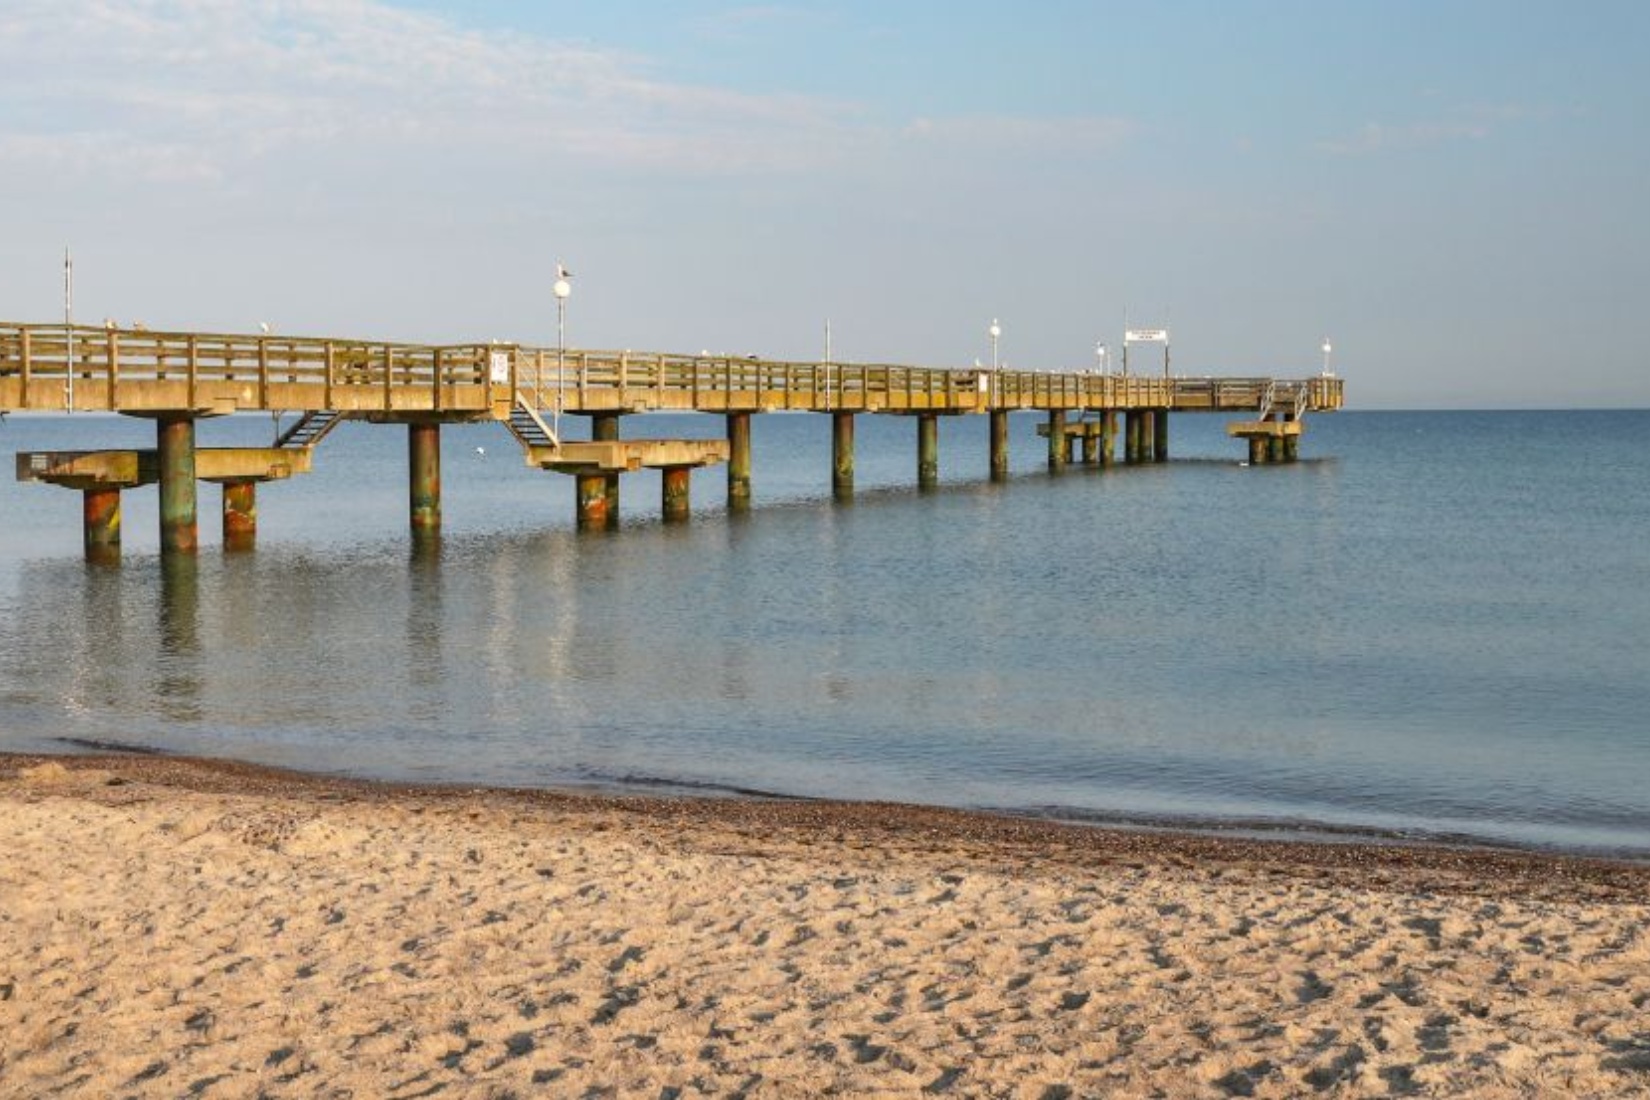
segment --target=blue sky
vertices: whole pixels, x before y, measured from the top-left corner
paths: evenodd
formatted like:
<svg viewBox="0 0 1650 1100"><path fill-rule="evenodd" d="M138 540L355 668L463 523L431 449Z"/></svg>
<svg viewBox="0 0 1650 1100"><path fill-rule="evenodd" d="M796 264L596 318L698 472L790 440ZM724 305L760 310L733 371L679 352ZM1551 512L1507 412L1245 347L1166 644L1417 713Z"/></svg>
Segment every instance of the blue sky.
<svg viewBox="0 0 1650 1100"><path fill-rule="evenodd" d="M999 316L1005 361L1029 369L1093 366L1096 341L1118 344L1124 320L1173 328L1175 369L1191 373L1313 373L1327 335L1355 406L1650 405L1650 360L1640 328L1650 297L1650 141L1641 114L1650 97L1650 5L1634 3L781 4L131 0L13 0L0 24L0 316L29 321L60 316L62 246L75 246L77 314L174 328L255 329L406 339L552 341L551 273L558 257L576 272L568 338L582 345L818 357L827 318L841 358L960 365L990 354L984 328Z"/></svg>

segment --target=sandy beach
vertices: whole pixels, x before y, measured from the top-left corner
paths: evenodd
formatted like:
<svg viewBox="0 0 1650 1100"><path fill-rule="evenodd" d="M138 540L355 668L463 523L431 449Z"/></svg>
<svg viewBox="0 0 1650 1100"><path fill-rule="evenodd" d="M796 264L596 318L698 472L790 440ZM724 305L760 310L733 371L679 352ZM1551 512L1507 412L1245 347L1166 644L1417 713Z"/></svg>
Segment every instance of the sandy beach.
<svg viewBox="0 0 1650 1100"><path fill-rule="evenodd" d="M1173 1097L1650 1095L1650 867L1516 854L1303 844L1101 830L908 807L804 802L672 800L380 786L166 757L0 757L0 1096L182 1097L874 1096Z"/></svg>

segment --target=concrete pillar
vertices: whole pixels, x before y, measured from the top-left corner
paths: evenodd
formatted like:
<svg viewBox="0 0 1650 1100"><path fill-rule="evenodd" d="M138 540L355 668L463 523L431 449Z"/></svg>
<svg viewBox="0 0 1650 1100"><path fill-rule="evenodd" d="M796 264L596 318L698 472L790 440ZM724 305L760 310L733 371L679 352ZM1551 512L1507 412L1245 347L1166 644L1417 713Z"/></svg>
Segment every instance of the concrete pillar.
<svg viewBox="0 0 1650 1100"><path fill-rule="evenodd" d="M121 555L121 490L117 488L97 488L83 490L83 518L84 550L86 561L96 564L117 564Z"/></svg>
<svg viewBox="0 0 1650 1100"><path fill-rule="evenodd" d="M1009 477L1009 413L1005 410L992 410L989 414L989 434L990 478L995 481L1003 481Z"/></svg>
<svg viewBox="0 0 1650 1100"><path fill-rule="evenodd" d="M256 493L257 482L249 480L241 480L222 483L222 525L223 547L226 552L248 551L254 548L256 540L257 522Z"/></svg>
<svg viewBox="0 0 1650 1100"><path fill-rule="evenodd" d="M439 536L441 527L440 427L437 422L415 422L408 425L409 454L409 510L411 531L415 540Z"/></svg>
<svg viewBox="0 0 1650 1100"><path fill-rule="evenodd" d="M688 520L691 514L690 488L692 468L688 466L670 466L662 469L662 517L667 522L678 522Z"/></svg>
<svg viewBox="0 0 1650 1100"><path fill-rule="evenodd" d="M918 487L926 489L937 487L938 482L938 415L933 413L920 413L918 417Z"/></svg>
<svg viewBox="0 0 1650 1100"><path fill-rule="evenodd" d="M576 525L579 530L605 530L608 526L608 507L607 476L601 473L576 475L576 492L577 506Z"/></svg>
<svg viewBox="0 0 1650 1100"><path fill-rule="evenodd" d="M1298 455L1300 439L1299 435L1290 435L1283 438L1283 462L1298 462Z"/></svg>
<svg viewBox="0 0 1650 1100"><path fill-rule="evenodd" d="M157 420L157 437L160 472L160 548L163 554L171 553L194 554L198 549L198 533L196 501L195 427L193 417L168 415Z"/></svg>
<svg viewBox="0 0 1650 1100"><path fill-rule="evenodd" d="M1249 455L1249 465L1261 465L1267 462L1268 452L1267 439L1263 436L1256 435L1248 437Z"/></svg>
<svg viewBox="0 0 1650 1100"><path fill-rule="evenodd" d="M751 425L749 412L733 412L726 415L727 435L730 446L730 454L727 466L727 504L729 511L745 511L751 507L752 499L751 472Z"/></svg>
<svg viewBox="0 0 1650 1100"><path fill-rule="evenodd" d="M1067 434L1067 458L1068 464L1074 464L1079 461L1082 445L1082 436Z"/></svg>
<svg viewBox="0 0 1650 1100"><path fill-rule="evenodd" d="M1142 410L1138 413L1140 424L1140 443L1137 461L1147 463L1153 461L1155 447L1154 438L1155 421L1152 410Z"/></svg>
<svg viewBox="0 0 1650 1100"><path fill-rule="evenodd" d="M1096 466L1099 461L1099 448L1100 438L1097 424L1090 424L1082 437L1082 463L1087 466Z"/></svg>
<svg viewBox="0 0 1650 1100"><path fill-rule="evenodd" d="M1055 471L1063 469L1066 463L1067 452L1065 430L1065 410L1050 410L1048 414L1048 468Z"/></svg>
<svg viewBox="0 0 1650 1100"><path fill-rule="evenodd" d="M1279 463L1285 461L1285 454L1284 437L1280 435L1273 435L1268 438L1268 462Z"/></svg>
<svg viewBox="0 0 1650 1100"><path fill-rule="evenodd" d="M1164 462L1168 460L1169 454L1169 440L1168 436L1169 410L1165 409L1153 410L1153 459L1157 462Z"/></svg>
<svg viewBox="0 0 1650 1100"><path fill-rule="evenodd" d="M1138 410L1127 410L1125 414L1125 461L1130 464L1141 462L1143 437L1142 420L1142 413Z"/></svg>
<svg viewBox="0 0 1650 1100"><path fill-rule="evenodd" d="M620 439L620 412L603 412L592 414L592 439L598 441L616 441ZM618 527L620 515L620 473L613 471L606 475L607 508L606 521L610 527Z"/></svg>
<svg viewBox="0 0 1650 1100"><path fill-rule="evenodd" d="M832 413L832 486L834 496L839 499L851 498L854 490L855 462L855 416L852 412L839 412Z"/></svg>
<svg viewBox="0 0 1650 1100"><path fill-rule="evenodd" d="M1115 462L1115 444L1117 424L1115 410L1103 410L1100 415L1101 430L1100 443L1100 461L1103 467L1112 467Z"/></svg>

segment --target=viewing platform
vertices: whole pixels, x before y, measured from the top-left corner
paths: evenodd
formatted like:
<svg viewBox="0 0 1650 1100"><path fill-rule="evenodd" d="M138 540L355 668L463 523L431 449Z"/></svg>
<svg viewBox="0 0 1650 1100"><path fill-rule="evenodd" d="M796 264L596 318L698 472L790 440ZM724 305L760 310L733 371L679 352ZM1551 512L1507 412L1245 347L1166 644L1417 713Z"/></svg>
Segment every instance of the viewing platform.
<svg viewBox="0 0 1650 1100"><path fill-rule="evenodd" d="M620 476L640 469L663 470L662 511L667 520L687 518L691 470L725 463L731 511L751 503L750 416L763 412L800 411L832 416L832 486L839 498L853 494L853 417L864 412L917 418L917 480L925 488L938 483L938 416L989 415L992 478L1008 475L1008 413L1044 412L1050 469L1075 461L1111 466L1120 414L1126 463L1166 461L1170 412L1253 413L1227 430L1249 441L1251 463L1294 460L1305 415L1341 408L1344 383L1330 374L1294 381L1260 377L1153 377L1092 372L965 369L533 347L508 342L432 345L286 336L174 332L87 326L0 324L0 413L115 412L157 421L157 448L148 451L46 452L18 455L18 477L82 490L87 496L87 546L118 550L118 492L138 484L160 483L163 552L191 552L195 545L194 483L206 479L224 484L226 547L233 513L239 546L255 538L252 485L308 471L313 449L344 419L408 426L411 527L416 538L433 535L440 527L439 430L441 424L496 420L516 438L528 465L577 477L579 526L606 527L617 524ZM196 450L193 424L201 418L257 411L298 417L269 449ZM622 416L655 411L711 413L726 417L724 440L621 439ZM590 417L590 441L562 440L557 429L564 414Z"/></svg>

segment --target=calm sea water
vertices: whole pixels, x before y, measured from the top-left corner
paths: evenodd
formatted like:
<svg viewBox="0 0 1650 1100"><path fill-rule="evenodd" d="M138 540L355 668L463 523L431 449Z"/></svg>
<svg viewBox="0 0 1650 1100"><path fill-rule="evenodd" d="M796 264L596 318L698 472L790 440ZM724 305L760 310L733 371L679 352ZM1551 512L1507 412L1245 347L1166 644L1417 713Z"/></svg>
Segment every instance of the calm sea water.
<svg viewBox="0 0 1650 1100"><path fill-rule="evenodd" d="M226 557L217 550L217 489L201 486L203 552L196 561L163 564L156 552L156 490L125 494L125 564L112 570L82 563L77 495L0 479L0 748L67 751L75 741L138 745L337 773L456 783L738 791L903 800L1107 820L1477 840L1650 855L1650 412L1553 413L1344 413L1312 419L1298 466L1247 469L1221 417L1175 416L1170 464L1048 476L1031 416L1013 418L1015 478L990 485L983 417L941 424L942 488L915 492L915 422L860 417L857 500L829 501L829 420L770 414L754 424L756 511L725 516L720 469L695 475L695 519L685 527L658 524L658 476L626 477L620 534L574 533L571 479L526 469L498 426L444 429L445 537L437 554L413 554L406 535L405 430L349 424L322 443L315 474L261 489L258 552ZM0 423L0 451L153 444L150 424L115 417L12 418ZM202 445L267 441L267 416L202 422ZM719 418L627 418L626 435L717 434Z"/></svg>

